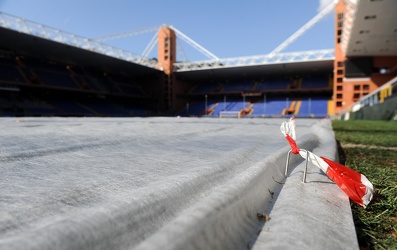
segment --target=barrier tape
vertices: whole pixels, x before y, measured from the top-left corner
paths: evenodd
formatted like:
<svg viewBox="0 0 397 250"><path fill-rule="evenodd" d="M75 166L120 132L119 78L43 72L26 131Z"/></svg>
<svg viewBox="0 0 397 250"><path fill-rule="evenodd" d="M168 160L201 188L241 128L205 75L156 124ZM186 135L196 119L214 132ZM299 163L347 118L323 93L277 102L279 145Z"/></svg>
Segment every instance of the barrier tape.
<svg viewBox="0 0 397 250"><path fill-rule="evenodd" d="M364 175L350 168L321 156L320 157L309 151L299 148L296 143L296 126L294 117L291 117L289 121L283 122L280 128L281 132L283 133L290 145L292 153L301 155L305 159L306 159L326 173L329 178L336 183L349 198L365 208L370 202L373 196L373 185Z"/></svg>

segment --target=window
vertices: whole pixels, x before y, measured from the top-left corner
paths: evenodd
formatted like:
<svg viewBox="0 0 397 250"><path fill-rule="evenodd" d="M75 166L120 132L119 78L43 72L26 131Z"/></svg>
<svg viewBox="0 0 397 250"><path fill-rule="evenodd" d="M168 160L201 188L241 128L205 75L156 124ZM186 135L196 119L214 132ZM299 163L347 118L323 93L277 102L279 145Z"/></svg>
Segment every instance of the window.
<svg viewBox="0 0 397 250"><path fill-rule="evenodd" d="M338 27L341 27L339 28L343 27L343 22L339 21L341 22L338 22Z"/></svg>
<svg viewBox="0 0 397 250"><path fill-rule="evenodd" d="M338 107L342 107L342 102L338 101L337 103L336 101L336 106Z"/></svg>
<svg viewBox="0 0 397 250"><path fill-rule="evenodd" d="M343 86L342 85L338 85L337 87L337 91L342 91L343 90Z"/></svg>
<svg viewBox="0 0 397 250"><path fill-rule="evenodd" d="M343 13L338 13L338 17L337 15L338 19L343 19L344 15Z"/></svg>
<svg viewBox="0 0 397 250"><path fill-rule="evenodd" d="M376 15L367 15L369 16L365 16L364 19L365 20L372 20L376 19Z"/></svg>
<svg viewBox="0 0 397 250"><path fill-rule="evenodd" d="M369 34L370 33L369 30L361 30L360 29L359 34Z"/></svg>
<svg viewBox="0 0 397 250"><path fill-rule="evenodd" d="M341 43L341 38L338 38L337 41L337 43Z"/></svg>
<svg viewBox="0 0 397 250"><path fill-rule="evenodd" d="M340 83L344 82L343 81L343 78L337 78L337 82Z"/></svg>
<svg viewBox="0 0 397 250"><path fill-rule="evenodd" d="M337 64L338 67L343 67L344 66L344 62L338 61Z"/></svg>
<svg viewBox="0 0 397 250"><path fill-rule="evenodd" d="M342 35L342 30L340 28L337 32L338 37L339 36Z"/></svg>
<svg viewBox="0 0 397 250"><path fill-rule="evenodd" d="M383 67L379 69L379 73L382 74L387 74L389 72L389 68L385 67Z"/></svg>
<svg viewBox="0 0 397 250"><path fill-rule="evenodd" d="M354 85L354 90L357 91L361 89L361 86L359 85Z"/></svg>
<svg viewBox="0 0 397 250"><path fill-rule="evenodd" d="M168 56L166 56L163 58L167 61L168 60Z"/></svg>
<svg viewBox="0 0 397 250"><path fill-rule="evenodd" d="M339 69L338 71L337 69L337 74L339 75L343 75L343 70Z"/></svg>
<svg viewBox="0 0 397 250"><path fill-rule="evenodd" d="M354 93L353 98L356 100L360 98L360 93Z"/></svg>
<svg viewBox="0 0 397 250"><path fill-rule="evenodd" d="M342 93L338 93L336 96L337 99L342 99L343 95Z"/></svg>
<svg viewBox="0 0 397 250"><path fill-rule="evenodd" d="M363 86L363 90L369 90L370 88L369 84L364 84Z"/></svg>

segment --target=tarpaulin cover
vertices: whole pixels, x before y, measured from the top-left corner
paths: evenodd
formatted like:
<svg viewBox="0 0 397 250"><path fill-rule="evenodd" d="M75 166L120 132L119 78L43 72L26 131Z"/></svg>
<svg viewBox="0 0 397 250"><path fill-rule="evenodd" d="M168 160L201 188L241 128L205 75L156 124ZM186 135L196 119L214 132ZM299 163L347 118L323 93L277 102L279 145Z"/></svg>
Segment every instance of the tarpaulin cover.
<svg viewBox="0 0 397 250"><path fill-rule="evenodd" d="M130 118L2 118L0 124L0 249L224 249L244 249L256 244L256 238L265 223L257 219L257 213L270 213L270 225L277 217L272 210L278 193L284 185L285 154L289 148L279 133L280 119L258 119ZM301 120L299 145L311 151L320 145L313 131L316 120ZM340 234L332 228L339 228L343 225L339 224L328 227L326 237L316 237L327 239L330 229L342 243L352 241L349 229ZM314 211L321 217L328 212L325 208ZM348 218L351 214L339 211L340 218ZM308 235L303 241L312 244L312 235ZM340 243L327 240L331 245L340 247ZM337 196L335 202L343 204L344 200ZM295 234L283 228L293 240ZM291 165L297 164L300 159L293 159ZM275 246L280 245L284 240L273 242ZM327 243L319 241L319 245L327 247ZM310 206L310 200L304 203ZM274 236L266 240L271 242Z"/></svg>

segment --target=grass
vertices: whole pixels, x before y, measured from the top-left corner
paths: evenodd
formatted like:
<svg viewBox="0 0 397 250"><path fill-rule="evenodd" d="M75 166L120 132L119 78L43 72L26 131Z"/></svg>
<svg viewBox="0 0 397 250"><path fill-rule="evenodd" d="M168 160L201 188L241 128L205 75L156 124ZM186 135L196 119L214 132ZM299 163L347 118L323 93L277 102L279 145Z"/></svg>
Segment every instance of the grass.
<svg viewBox="0 0 397 250"><path fill-rule="evenodd" d="M387 121L370 121L357 120L353 121L333 121L332 123L337 141L341 144L340 157L341 163L362 173L371 181L375 189L375 194L373 199L366 209L364 209L356 204L352 204L352 211L359 243L361 249L397 249L397 122Z"/></svg>
<svg viewBox="0 0 397 250"><path fill-rule="evenodd" d="M354 120L350 121L333 121L333 127L336 134L338 138L336 139L344 143L348 143L370 145L382 146L391 147L397 147L397 123L390 121L371 121Z"/></svg>

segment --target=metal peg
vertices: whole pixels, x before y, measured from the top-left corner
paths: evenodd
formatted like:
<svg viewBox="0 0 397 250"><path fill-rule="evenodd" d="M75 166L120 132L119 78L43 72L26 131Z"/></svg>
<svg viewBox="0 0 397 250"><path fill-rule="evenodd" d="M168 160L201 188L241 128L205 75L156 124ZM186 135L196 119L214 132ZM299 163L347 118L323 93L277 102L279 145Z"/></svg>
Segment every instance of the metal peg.
<svg viewBox="0 0 397 250"><path fill-rule="evenodd" d="M306 152L306 156L305 165L304 173L302 182L305 183L306 183L306 177L307 173L308 161L309 152L307 150L301 149L299 149ZM289 162L290 157L292 150L289 150L288 154L287 155L286 165L285 170L285 176L287 177Z"/></svg>

